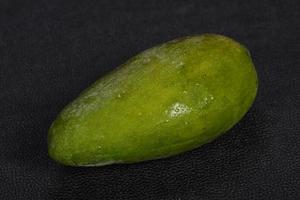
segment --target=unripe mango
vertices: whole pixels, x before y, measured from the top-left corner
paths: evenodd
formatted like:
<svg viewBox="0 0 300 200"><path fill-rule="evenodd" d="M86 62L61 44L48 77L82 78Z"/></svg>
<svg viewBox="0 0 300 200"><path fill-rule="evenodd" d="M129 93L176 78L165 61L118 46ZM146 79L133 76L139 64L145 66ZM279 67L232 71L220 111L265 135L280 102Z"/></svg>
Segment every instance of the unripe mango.
<svg viewBox="0 0 300 200"><path fill-rule="evenodd" d="M51 126L48 137L49 155L55 160L65 165L78 166L98 166L116 163L130 163L167 157L193 149L211 141L229 129L243 117L253 102L257 91L257 75L249 53L245 47L228 37L212 34L204 34L176 39L149 49L135 56L128 61L97 81L79 95L75 100L65 107Z"/></svg>

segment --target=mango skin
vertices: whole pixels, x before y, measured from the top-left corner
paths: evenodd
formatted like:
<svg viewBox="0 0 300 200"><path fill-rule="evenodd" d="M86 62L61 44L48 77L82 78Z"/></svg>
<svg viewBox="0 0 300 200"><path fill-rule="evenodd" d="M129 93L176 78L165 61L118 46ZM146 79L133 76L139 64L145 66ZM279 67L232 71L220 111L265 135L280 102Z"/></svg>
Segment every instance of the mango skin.
<svg viewBox="0 0 300 200"><path fill-rule="evenodd" d="M255 98L258 84L257 75L248 50L236 41L224 36L213 34L206 34L176 39L149 49L137 55L107 75L101 78L80 94L75 100L65 107L50 127L48 138L49 156L61 164L76 166L98 166L119 163L130 163L166 157L191 150L211 141L229 129L241 119L249 109Z"/></svg>

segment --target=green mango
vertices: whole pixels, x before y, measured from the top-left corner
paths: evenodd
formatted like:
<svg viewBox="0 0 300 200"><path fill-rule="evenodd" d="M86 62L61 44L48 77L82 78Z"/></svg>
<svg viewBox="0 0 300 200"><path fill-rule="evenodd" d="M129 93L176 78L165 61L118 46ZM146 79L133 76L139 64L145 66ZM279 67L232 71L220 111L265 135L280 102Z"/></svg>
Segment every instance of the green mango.
<svg viewBox="0 0 300 200"><path fill-rule="evenodd" d="M242 118L248 110L255 99L258 84L257 75L248 50L236 41L224 36L213 34L202 35L179 38L151 48L135 56L107 75L101 78L80 94L75 100L65 107L50 127L48 138L48 145L50 157L62 164L74 166L99 166L117 163L130 163L167 157L191 150L211 141L228 130Z"/></svg>

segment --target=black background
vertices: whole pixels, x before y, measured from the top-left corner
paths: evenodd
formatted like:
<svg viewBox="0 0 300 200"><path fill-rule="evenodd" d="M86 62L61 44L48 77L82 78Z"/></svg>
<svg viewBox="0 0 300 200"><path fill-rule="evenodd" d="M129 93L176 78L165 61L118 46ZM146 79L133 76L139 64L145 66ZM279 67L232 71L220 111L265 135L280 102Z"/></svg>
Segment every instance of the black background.
<svg viewBox="0 0 300 200"><path fill-rule="evenodd" d="M265 1L167 0L148 1L138 0L103 1L98 0L88 1L63 0L23 1L6 0L0 2L0 159L0 200L37 199L153 199L157 200L214 199L261 199L300 200L300 195L300 71L300 0ZM215 141L198 149L172 158L129 165L115 165L98 168L75 168L60 166L47 157L47 129L61 109L91 83L139 52L160 43L185 35L206 33L207 32L225 34L241 42L249 48L258 72L260 83L258 95L254 105L242 121L226 134Z"/></svg>

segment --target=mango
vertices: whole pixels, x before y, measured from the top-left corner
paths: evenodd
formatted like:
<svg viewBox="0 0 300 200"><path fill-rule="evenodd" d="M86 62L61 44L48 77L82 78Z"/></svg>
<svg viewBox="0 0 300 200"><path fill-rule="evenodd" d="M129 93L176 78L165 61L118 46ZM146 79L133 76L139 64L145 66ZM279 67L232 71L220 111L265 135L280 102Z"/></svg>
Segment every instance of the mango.
<svg viewBox="0 0 300 200"><path fill-rule="evenodd" d="M237 123L246 113L254 101L258 86L257 75L248 50L243 46L234 40L224 36L213 34L204 34L176 39L151 48L140 53L97 81L85 90L72 102L64 108L50 127L48 137L48 144L49 156L61 164L73 166L99 166L118 163L130 163L163 158L197 148L223 134Z"/></svg>

